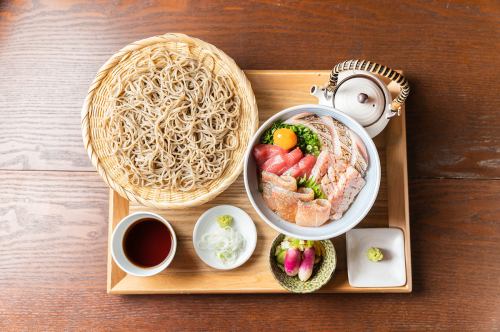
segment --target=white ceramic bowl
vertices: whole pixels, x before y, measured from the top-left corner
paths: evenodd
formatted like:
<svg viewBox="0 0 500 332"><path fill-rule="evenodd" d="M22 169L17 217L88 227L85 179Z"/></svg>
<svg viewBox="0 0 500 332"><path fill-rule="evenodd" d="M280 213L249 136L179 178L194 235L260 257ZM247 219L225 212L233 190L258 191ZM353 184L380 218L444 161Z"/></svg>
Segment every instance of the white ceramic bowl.
<svg viewBox="0 0 500 332"><path fill-rule="evenodd" d="M343 234L358 224L368 213L374 203L378 193L381 176L381 167L377 150L373 141L363 127L346 114L326 106L312 105L299 105L284 110L274 115L261 126L253 137L245 156L244 173L244 180L248 198L259 215L269 226L286 235L302 239L313 240L320 240L332 238ZM278 120L284 120L303 112L309 112L321 115L327 115L341 122L358 135L365 144L369 158L369 166L365 176L366 184L360 192L350 207L339 220L328 222L319 227L303 227L284 220L267 207L259 190L257 167L252 152L253 147L258 143L263 132Z"/></svg>
<svg viewBox="0 0 500 332"><path fill-rule="evenodd" d="M245 263L251 256L255 249L257 240L257 234L255 224L249 215L244 211L237 207L229 205L219 205L208 210L200 216L193 230L193 243L195 251L200 259L206 264L215 269L224 270L228 270L236 268ZM241 234L245 240L245 248L239 254L238 258L231 264L225 264L217 258L213 252L200 249L198 245L203 235L209 232L215 232L219 227L215 219L221 215L231 215L233 218L233 228Z"/></svg>
<svg viewBox="0 0 500 332"><path fill-rule="evenodd" d="M111 242L111 254L114 261L121 269L127 273L135 276L144 277L156 275L166 269L172 261L176 253L177 241L175 233L169 222L161 216L157 214L149 212L137 212L127 216L120 221L113 231ZM171 236L171 248L169 253L161 264L148 268L140 267L132 263L126 256L123 249L123 239L127 230L138 220L150 218L163 222L167 227Z"/></svg>

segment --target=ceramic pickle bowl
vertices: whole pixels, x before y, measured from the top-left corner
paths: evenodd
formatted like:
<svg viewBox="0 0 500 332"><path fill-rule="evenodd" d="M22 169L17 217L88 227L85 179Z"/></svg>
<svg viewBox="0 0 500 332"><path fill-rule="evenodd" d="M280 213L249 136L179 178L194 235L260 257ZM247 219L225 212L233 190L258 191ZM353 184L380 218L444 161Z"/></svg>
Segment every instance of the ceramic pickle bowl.
<svg viewBox="0 0 500 332"><path fill-rule="evenodd" d="M287 290L294 293L311 293L318 290L329 282L336 268L336 252L332 242L329 240L324 240L320 241L324 248L325 254L320 263L315 265L311 278L306 281L302 281L296 276L292 277L287 275L278 265L275 254L276 247L284 240L285 236L284 234L279 234L273 241L270 249L269 260L271 272L280 285Z"/></svg>

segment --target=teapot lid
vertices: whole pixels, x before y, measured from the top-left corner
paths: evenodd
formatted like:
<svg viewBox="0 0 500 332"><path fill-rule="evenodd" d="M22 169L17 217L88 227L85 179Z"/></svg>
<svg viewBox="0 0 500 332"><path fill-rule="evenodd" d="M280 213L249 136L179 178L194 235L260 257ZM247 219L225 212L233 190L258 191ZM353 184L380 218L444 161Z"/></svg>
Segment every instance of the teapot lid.
<svg viewBox="0 0 500 332"><path fill-rule="evenodd" d="M384 113L386 108L387 100L384 92L378 81L369 75L361 74L356 74L347 77L338 84L333 97L333 107L349 115L366 128L367 127L377 122Z"/></svg>

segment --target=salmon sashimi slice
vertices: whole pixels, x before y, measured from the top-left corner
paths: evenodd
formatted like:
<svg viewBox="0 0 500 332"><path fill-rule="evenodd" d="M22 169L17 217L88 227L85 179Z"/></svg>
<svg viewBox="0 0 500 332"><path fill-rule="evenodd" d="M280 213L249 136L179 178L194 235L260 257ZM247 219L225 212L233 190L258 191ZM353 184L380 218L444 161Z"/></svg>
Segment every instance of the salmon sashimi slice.
<svg viewBox="0 0 500 332"><path fill-rule="evenodd" d="M333 157L329 151L325 149L321 151L313 168L311 171L311 176L314 180L318 179L318 180L322 178L325 174L332 161L332 157Z"/></svg>
<svg viewBox="0 0 500 332"><path fill-rule="evenodd" d="M273 173L272 173L264 171L262 173L262 182L265 183L269 183L280 187L287 190L293 191L297 191L297 182L296 178L292 177L293 176L285 175L279 176Z"/></svg>
<svg viewBox="0 0 500 332"><path fill-rule="evenodd" d="M295 219L296 224L301 226L312 227L316 227L320 226L329 220L331 207L331 203L325 199L317 199L307 202L299 201L297 205L297 211Z"/></svg>
<svg viewBox="0 0 500 332"><path fill-rule="evenodd" d="M288 175L297 178L305 176L308 178L316 162L316 157L308 154L309 155L304 156L299 162L284 172L284 175Z"/></svg>
<svg viewBox="0 0 500 332"><path fill-rule="evenodd" d="M333 166L329 166L326 173L322 178L320 182L321 188L323 192L327 197L331 195L334 191L337 183L341 174L343 174L349 166L348 165L344 163L339 169L338 165L331 164Z"/></svg>
<svg viewBox="0 0 500 332"><path fill-rule="evenodd" d="M341 158L333 157L333 160L332 167L328 169L329 175L333 179L332 175L330 174L340 174L345 172L350 165L345 159Z"/></svg>
<svg viewBox="0 0 500 332"><path fill-rule="evenodd" d="M333 186L333 190L329 192L328 199L331 204L331 209L330 213L333 220L340 219L345 211L346 211L364 186L366 182L361 175L353 166L349 166L346 171L338 176L338 181Z"/></svg>
<svg viewBox="0 0 500 332"><path fill-rule="evenodd" d="M366 155L367 157L366 148L360 138L343 124L329 116L322 116L321 119L330 130L333 142L333 149L332 151L335 157L335 161L339 163L343 162L346 164L354 166L358 172L364 175L368 167L368 163L364 155ZM362 153L361 151L359 146L361 146Z"/></svg>
<svg viewBox="0 0 500 332"><path fill-rule="evenodd" d="M312 201L314 198L314 193L312 189L308 188L300 188L298 192L287 190L270 183L263 183L263 197L266 204L269 208L278 214L282 218L291 222L295 222L295 218L297 211L297 205L299 201Z"/></svg>
<svg viewBox="0 0 500 332"><path fill-rule="evenodd" d="M329 167L328 170L328 174L325 174L322 178L320 182L321 188L324 194L328 197L329 197L334 194L333 193L335 189L336 180L334 176L330 176L330 174L334 175L333 168L334 167Z"/></svg>
<svg viewBox="0 0 500 332"><path fill-rule="evenodd" d="M283 174L285 171L294 165L299 162L303 155L302 151L298 147L288 153L280 155L277 155L268 160L261 166L261 170L265 171L279 175Z"/></svg>
<svg viewBox="0 0 500 332"><path fill-rule="evenodd" d="M253 155L259 167L266 161L271 158L277 155L282 155L287 153L287 150L284 149L278 146L270 144L257 144L253 149Z"/></svg>

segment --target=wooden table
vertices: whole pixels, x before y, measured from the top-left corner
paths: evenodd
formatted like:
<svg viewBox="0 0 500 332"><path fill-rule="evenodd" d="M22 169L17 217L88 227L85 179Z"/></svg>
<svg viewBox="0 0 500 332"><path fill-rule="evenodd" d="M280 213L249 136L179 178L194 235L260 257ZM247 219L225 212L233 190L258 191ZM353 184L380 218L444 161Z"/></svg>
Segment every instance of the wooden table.
<svg viewBox="0 0 500 332"><path fill-rule="evenodd" d="M386 2L362 1L357 4L276 1L211 3L194 1L168 1L162 4L148 2L40 1L34 2L0 1L0 330L39 329L179 329L214 330L237 326L257 330L261 325L298 330L354 329L359 330L500 330L500 121L498 84L500 80L500 5L493 1L481 4L449 2ZM356 57L379 61L404 71L413 86L407 109L414 290L412 294L348 294L205 296L112 296L106 294L107 188L90 165L80 137L80 110L86 91L98 68L112 53L131 41L170 31L183 32L211 42L230 54L243 69L328 69L341 60Z"/></svg>

